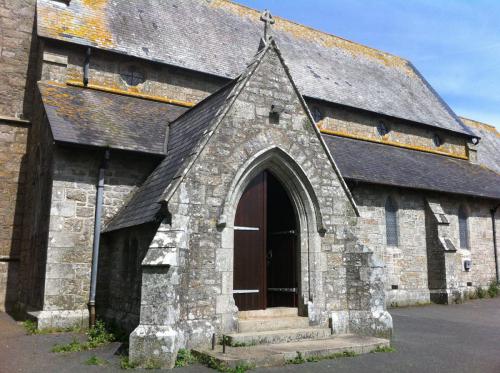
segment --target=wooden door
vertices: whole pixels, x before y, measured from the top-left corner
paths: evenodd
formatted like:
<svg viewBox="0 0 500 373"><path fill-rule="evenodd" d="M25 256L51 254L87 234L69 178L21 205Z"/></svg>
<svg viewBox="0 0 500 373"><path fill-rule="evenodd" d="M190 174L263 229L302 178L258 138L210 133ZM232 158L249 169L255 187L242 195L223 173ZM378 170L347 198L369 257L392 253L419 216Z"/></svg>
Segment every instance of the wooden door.
<svg viewBox="0 0 500 373"><path fill-rule="evenodd" d="M270 173L267 180L267 188L268 204L267 202L268 235L266 248L267 252L267 288L268 292L267 303L267 307L296 307L298 300L297 294L298 286L298 282L297 275L298 271L297 264L297 243L296 220L293 206L288 195L278 180Z"/></svg>
<svg viewBox="0 0 500 373"><path fill-rule="evenodd" d="M265 309L267 293L266 282L266 186L267 173L263 172L251 181L242 195L238 205L235 218L234 245L234 261L233 292L236 305L240 311L246 310Z"/></svg>

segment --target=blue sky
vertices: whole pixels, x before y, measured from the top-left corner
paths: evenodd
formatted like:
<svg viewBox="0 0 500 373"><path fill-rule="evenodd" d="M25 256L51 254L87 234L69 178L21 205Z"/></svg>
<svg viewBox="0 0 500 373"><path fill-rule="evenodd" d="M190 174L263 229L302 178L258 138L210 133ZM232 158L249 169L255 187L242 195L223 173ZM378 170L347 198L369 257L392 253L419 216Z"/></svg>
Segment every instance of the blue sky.
<svg viewBox="0 0 500 373"><path fill-rule="evenodd" d="M500 1L495 0L302 0L235 0L256 9L268 8L274 14L359 43L401 56L410 60L457 114L495 125L500 130Z"/></svg>

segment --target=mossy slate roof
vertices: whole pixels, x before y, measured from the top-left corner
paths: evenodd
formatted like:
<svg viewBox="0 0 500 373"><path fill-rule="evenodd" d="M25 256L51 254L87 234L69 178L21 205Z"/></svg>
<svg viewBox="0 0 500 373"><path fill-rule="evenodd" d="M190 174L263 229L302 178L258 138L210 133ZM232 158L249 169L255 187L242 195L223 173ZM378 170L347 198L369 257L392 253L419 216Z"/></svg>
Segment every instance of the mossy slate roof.
<svg viewBox="0 0 500 373"><path fill-rule="evenodd" d="M500 134L495 127L487 124L462 117L462 122L468 126L480 136L480 142L478 145L477 150L478 162L483 165L500 174Z"/></svg>
<svg viewBox="0 0 500 373"><path fill-rule="evenodd" d="M55 141L78 144L128 150L161 155L165 154L164 146L167 125L188 109L182 107L154 101L70 86L40 82L38 85L51 130Z"/></svg>
<svg viewBox="0 0 500 373"><path fill-rule="evenodd" d="M193 107L169 125L167 149L166 155L160 164L133 195L131 199L116 215L105 228L106 232L142 224L153 221L159 216L161 207L160 203L167 187L177 178L181 176L190 157L196 154L197 146L213 121L217 118L237 82L233 81Z"/></svg>
<svg viewBox="0 0 500 373"><path fill-rule="evenodd" d="M181 67L213 75L232 79L239 75L255 52L263 32L263 25L259 18L259 12L225 0L144 0L122 1L101 0L97 1L71 0L67 6L60 1L37 0L37 28L39 36L80 44ZM425 80L410 62L402 58L377 50L276 17L272 32L290 69L291 74L302 95L348 106L409 120L468 135L473 135Z"/></svg>
<svg viewBox="0 0 500 373"><path fill-rule="evenodd" d="M344 178L362 182L442 192L496 199L500 199L500 175L482 166L467 161L444 156L359 140L327 135L323 136Z"/></svg>

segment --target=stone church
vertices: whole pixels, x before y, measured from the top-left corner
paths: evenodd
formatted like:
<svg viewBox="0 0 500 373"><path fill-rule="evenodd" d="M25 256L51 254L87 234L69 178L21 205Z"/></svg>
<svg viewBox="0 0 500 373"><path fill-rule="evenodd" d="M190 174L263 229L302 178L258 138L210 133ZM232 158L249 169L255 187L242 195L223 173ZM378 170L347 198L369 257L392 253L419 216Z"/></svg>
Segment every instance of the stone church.
<svg viewBox="0 0 500 373"><path fill-rule="evenodd" d="M405 59L224 0L139 0L129 1L89 0L20 0L1 3L0 86L0 222L0 308L36 320L39 328L85 325L96 316L130 331L130 358L137 363L154 360L171 367L179 349L209 345L214 334L242 332L250 314L265 315L258 325L276 329L284 319L269 317L274 311L284 312L296 327L310 328L306 336L349 333L389 338L393 327L387 306L461 302L477 289L498 280L497 244L500 196L500 135L493 126L457 116L412 64Z"/></svg>

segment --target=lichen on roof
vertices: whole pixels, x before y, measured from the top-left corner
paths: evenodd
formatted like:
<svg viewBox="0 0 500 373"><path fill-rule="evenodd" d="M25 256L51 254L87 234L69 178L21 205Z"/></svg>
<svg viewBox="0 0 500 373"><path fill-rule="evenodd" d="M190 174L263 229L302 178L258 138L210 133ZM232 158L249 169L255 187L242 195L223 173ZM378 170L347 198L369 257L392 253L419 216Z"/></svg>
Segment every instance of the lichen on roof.
<svg viewBox="0 0 500 373"><path fill-rule="evenodd" d="M312 42L318 43L323 46L328 48L335 47L340 48L354 55L360 55L375 60L387 66L400 68L410 75L414 75L414 70L408 66L407 61L400 57L333 35L289 20L278 16L272 16L277 22L273 25L273 29L289 33L295 37ZM251 21L260 22L260 17L258 11L249 7L226 0L211 0L210 5L214 7L219 7L228 10L241 16L248 17Z"/></svg>
<svg viewBox="0 0 500 373"><path fill-rule="evenodd" d="M495 126L471 119L463 117L459 117L467 126L482 130L489 131L496 135L494 136L500 137L500 131L499 133Z"/></svg>
<svg viewBox="0 0 500 373"><path fill-rule="evenodd" d="M81 0L78 6L84 9L78 9L77 13L73 10L67 9L61 9L61 3L52 7L38 7L38 17L44 18L44 27L51 37L57 38L63 35L70 37L78 38L82 40L87 40L92 44L110 48L114 45L113 35L110 31L106 17L106 7L109 0ZM79 14L76 18L75 14Z"/></svg>

